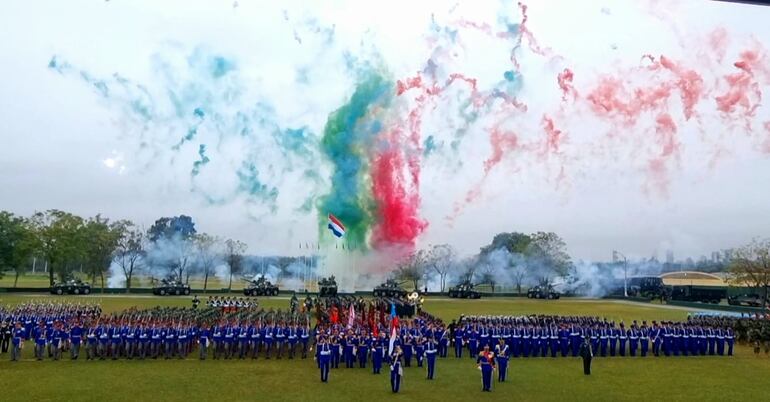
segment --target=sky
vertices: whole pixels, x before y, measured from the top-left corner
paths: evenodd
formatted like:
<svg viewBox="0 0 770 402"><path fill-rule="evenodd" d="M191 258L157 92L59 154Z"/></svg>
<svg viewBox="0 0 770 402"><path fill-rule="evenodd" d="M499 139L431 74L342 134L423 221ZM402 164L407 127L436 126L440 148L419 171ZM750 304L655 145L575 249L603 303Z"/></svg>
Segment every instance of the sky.
<svg viewBox="0 0 770 402"><path fill-rule="evenodd" d="M6 1L0 14L0 141L0 208L24 215L53 208L84 215L128 219L148 228L159 216L191 215L199 231L244 241L254 254L300 254L305 244L340 245L326 228L327 214L336 214L348 228L344 242L364 252L403 252L447 242L468 256L503 231L554 231L564 238L574 259L609 260L613 248L630 257L701 256L770 233L770 107L763 102L770 94L770 7L703 1L429 1L151 1Z"/></svg>

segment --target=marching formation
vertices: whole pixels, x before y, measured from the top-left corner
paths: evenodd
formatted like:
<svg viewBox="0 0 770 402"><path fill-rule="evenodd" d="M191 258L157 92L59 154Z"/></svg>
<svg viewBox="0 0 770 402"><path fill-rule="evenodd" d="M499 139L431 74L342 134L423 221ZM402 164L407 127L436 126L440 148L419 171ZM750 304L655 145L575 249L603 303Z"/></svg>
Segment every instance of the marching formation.
<svg viewBox="0 0 770 402"><path fill-rule="evenodd" d="M287 359L314 357L322 382L328 382L332 369L349 368L370 369L375 376L389 368L391 392L399 392L405 368L423 368L427 380L435 379L437 358L447 358L451 348L458 359L466 354L474 360L481 373L483 391L491 391L494 371L499 382L505 382L510 358L583 357L585 374L589 374L592 357L701 356L707 355L732 356L736 338L753 338L768 325L767 320L750 320L734 317L691 316L685 321L634 321L627 325L598 317L541 315L513 316L462 316L447 326L438 318L393 299L366 300L346 297L319 300L308 297L301 303L293 296L288 311L260 309L255 301L209 299L201 309L196 296L192 308L164 307L142 310L134 308L105 316L98 304L77 304L30 302L11 308L0 308L0 348L4 354L10 349L11 361L19 361L25 344L32 344L35 360L60 360L65 353L74 361L85 355L85 360L152 359L185 359L193 353L199 359Z"/></svg>
<svg viewBox="0 0 770 402"><path fill-rule="evenodd" d="M677 356L732 355L735 339L733 327L727 324L718 324L692 318L684 322L663 321L659 322L634 321L628 325L622 322L616 323L600 317L531 315L527 316L511 316L461 317L451 325L455 357L462 357L465 348L475 358L484 347L494 348L498 344L506 345L512 358L545 357L578 357L583 339L588 338L594 354L601 357L614 356Z"/></svg>

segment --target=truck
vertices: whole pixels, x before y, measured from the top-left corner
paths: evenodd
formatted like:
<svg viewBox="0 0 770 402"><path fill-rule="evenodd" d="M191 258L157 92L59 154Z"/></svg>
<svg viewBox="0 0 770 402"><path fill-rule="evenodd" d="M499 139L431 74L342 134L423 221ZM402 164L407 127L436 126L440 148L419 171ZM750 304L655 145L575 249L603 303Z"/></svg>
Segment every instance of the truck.
<svg viewBox="0 0 770 402"><path fill-rule="evenodd" d="M54 283L50 288L50 293L58 295L67 294L74 294L76 295L81 294L88 295L91 291L91 285L78 279L70 279L64 282Z"/></svg>
<svg viewBox="0 0 770 402"><path fill-rule="evenodd" d="M469 281L465 281L455 286L449 288L448 295L451 298L459 298L478 299L482 297L479 291L474 290L474 284Z"/></svg>
<svg viewBox="0 0 770 402"><path fill-rule="evenodd" d="M395 279L389 279L385 282L378 286L373 289L373 297L390 297L403 298L407 296L407 291L403 289Z"/></svg>
<svg viewBox="0 0 770 402"><path fill-rule="evenodd" d="M671 289L670 296L671 300L698 302L715 304L719 304L721 300L727 298L727 289L723 287L711 287L687 285L680 285L676 286L672 286Z"/></svg>
<svg viewBox="0 0 770 402"><path fill-rule="evenodd" d="M337 297L338 287L334 275L331 276L327 278L325 277L318 280L319 297Z"/></svg>
<svg viewBox="0 0 770 402"><path fill-rule="evenodd" d="M278 295L279 291L278 286L273 284L268 280L267 280L264 275L255 280L251 279L244 279L248 284L243 290L244 296L274 296Z"/></svg>
<svg viewBox="0 0 770 402"><path fill-rule="evenodd" d="M538 285L528 289L527 297L531 299L559 299L561 295L560 293L554 290L553 286L547 285Z"/></svg>
<svg viewBox="0 0 770 402"><path fill-rule="evenodd" d="M153 294L162 296L171 295L188 295L192 292L190 286L185 284L178 280L174 278L166 278L159 281L161 282L157 284L153 288Z"/></svg>

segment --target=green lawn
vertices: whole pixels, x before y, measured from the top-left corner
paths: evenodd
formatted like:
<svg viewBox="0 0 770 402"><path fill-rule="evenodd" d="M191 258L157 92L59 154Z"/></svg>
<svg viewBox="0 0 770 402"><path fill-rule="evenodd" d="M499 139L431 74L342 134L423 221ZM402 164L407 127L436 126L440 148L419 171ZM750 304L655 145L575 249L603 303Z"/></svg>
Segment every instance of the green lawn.
<svg viewBox="0 0 770 402"><path fill-rule="evenodd" d="M328 385L318 382L318 372L312 360L200 361L191 358L184 361L123 361L89 362L83 361L37 362L31 360L32 351L29 347L24 350L24 361L12 365L5 354L0 362L0 385L2 401L199 401L221 400L234 401L370 401L387 399L429 401L464 401L479 397L491 400L615 401L620 400L714 401L737 400L761 400L768 394L767 379L770 374L770 359L764 355L756 357L745 347L739 347L735 357L625 358L595 358L593 376L583 376L580 360L571 358L511 359L509 381L501 385L495 383L493 394L480 393L480 376L471 359L440 358L437 364L437 379L431 382L424 380L425 371L417 368L406 368L401 395L390 394L388 374L372 375L370 369L332 369ZM565 299L557 301L536 301L524 299L500 299L464 300L428 299L424 308L448 321L460 314L497 314L550 313L605 316L617 320L683 319L687 315L686 310L620 302ZM108 312L132 306L189 305L189 298L127 297L95 297ZM41 296L0 295L0 304L13 304ZM284 298L261 298L261 304L267 307L287 307L289 301Z"/></svg>

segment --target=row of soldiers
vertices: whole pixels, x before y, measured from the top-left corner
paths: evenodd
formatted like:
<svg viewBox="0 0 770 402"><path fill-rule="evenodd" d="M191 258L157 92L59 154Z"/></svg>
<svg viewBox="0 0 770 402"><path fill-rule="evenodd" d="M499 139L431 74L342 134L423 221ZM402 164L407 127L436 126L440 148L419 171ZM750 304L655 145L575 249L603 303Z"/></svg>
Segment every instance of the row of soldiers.
<svg viewBox="0 0 770 402"><path fill-rule="evenodd" d="M512 357L537 357L578 356L581 343L587 337L596 356L646 356L650 354L657 356L673 356L732 355L735 341L735 335L732 327L695 322L652 321L651 323L634 321L628 325L622 322L618 323L597 317L575 317L533 315L529 316L508 316L462 317L450 324L456 357L461 358L465 348L474 358L485 345L493 348L501 341L510 348Z"/></svg>
<svg viewBox="0 0 770 402"><path fill-rule="evenodd" d="M77 360L81 353L81 349L85 349L86 359L103 359L185 358L198 346L200 359L206 359L210 352L215 359L248 358L255 359L261 355L267 358L300 355L305 358L311 346L309 318L274 310L241 309L235 312L226 312L221 308L188 309L175 307L156 308L147 310L132 309L103 317L99 308L84 314L74 305L67 308L66 312L60 309L51 309L46 306L26 306L21 309L0 310L0 319L8 333L7 339L11 347L11 360L19 360L21 351L26 341L31 341L34 347L34 355L39 361L47 357L56 360L60 359L63 353L68 351L72 360Z"/></svg>

